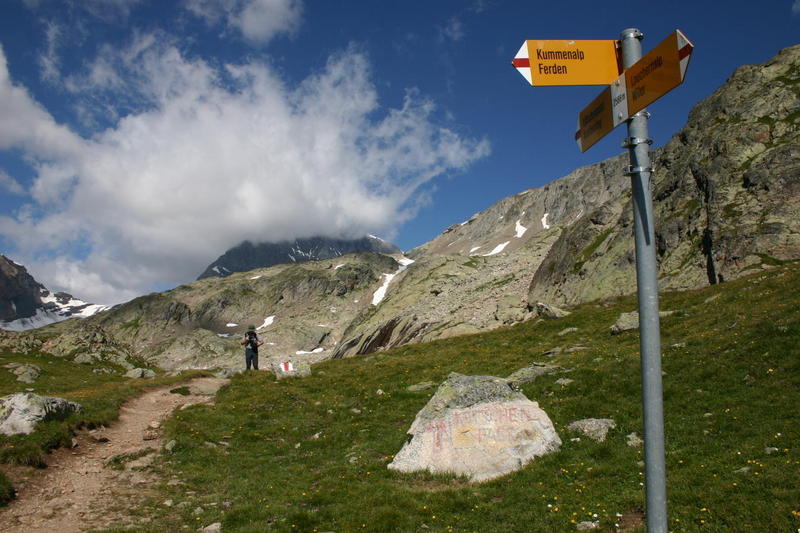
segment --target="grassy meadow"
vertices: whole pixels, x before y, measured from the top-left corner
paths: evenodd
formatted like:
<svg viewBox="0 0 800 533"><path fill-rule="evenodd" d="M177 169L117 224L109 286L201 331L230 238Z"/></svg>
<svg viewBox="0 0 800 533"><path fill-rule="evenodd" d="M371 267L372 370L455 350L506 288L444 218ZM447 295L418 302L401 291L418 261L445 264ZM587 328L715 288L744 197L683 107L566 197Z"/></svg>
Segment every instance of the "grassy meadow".
<svg viewBox="0 0 800 533"><path fill-rule="evenodd" d="M600 521L600 531L644 531L643 447L628 447L625 435L642 432L638 332L610 335L610 328L621 312L636 310L635 296L583 305L561 320L529 322L483 334L402 347L377 354L316 364L310 377L277 380L267 372L239 374L219 392L215 406L196 406L177 412L165 425L166 439L178 442L157 465L164 475L158 497L135 511L143 518L133 531L195 531L219 521L223 531L258 532L394 532L573 532L580 521ZM670 530L675 532L796 531L800 526L800 430L797 419L800 403L800 265L788 264L732 282L696 291L661 294L661 309L676 312L661 320ZM504 376L535 361L561 365L566 372L542 376L522 389L548 413L564 443L559 452L535 460L522 470L487 483L473 485L456 476L395 473L385 467L402 446L410 423L436 390L409 392L406 387L424 381L442 382L449 373ZM88 404L85 420L92 423L113 418L112 408L142 385L116 377L91 375L87 368L57 360L40 365L49 371L35 385L37 390ZM588 417L615 419L617 427L602 444L567 431L568 423ZM2 461L19 460L9 446L45 449L53 443L46 428L41 434L4 441ZM0 371L0 393L19 387ZM46 381L59 372L72 376L68 381ZM565 376L575 381L564 386L555 382ZM543 355L556 347L562 352L554 357Z"/></svg>

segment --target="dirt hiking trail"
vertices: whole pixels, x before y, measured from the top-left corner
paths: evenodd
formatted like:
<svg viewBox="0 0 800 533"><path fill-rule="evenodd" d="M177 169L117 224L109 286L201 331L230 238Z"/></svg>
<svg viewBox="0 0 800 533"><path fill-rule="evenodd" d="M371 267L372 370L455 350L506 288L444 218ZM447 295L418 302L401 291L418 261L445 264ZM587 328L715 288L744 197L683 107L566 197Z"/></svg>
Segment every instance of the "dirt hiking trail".
<svg viewBox="0 0 800 533"><path fill-rule="evenodd" d="M156 459L164 443L160 428L162 422L177 408L194 404L213 404L215 392L229 380L214 378L199 378L187 382L150 390L122 406L119 420L107 428L77 433L71 449L58 449L48 456L46 469L2 465L2 469L15 485L17 496L6 508L0 509L0 531L11 533L57 532L72 533L143 521L142 517L132 517L125 511L137 504L160 479L146 468ZM189 396L168 392L182 385L188 387Z"/></svg>

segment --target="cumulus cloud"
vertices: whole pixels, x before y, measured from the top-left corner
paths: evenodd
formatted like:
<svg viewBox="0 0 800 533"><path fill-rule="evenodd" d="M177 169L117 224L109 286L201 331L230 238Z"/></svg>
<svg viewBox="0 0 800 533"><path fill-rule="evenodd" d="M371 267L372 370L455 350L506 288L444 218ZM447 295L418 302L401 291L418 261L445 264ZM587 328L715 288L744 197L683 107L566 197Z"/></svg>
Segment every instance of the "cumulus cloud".
<svg viewBox="0 0 800 533"><path fill-rule="evenodd" d="M221 23L234 30L239 32L246 40L255 44L264 44L280 34L291 34L295 32L300 24L303 6L301 0L186 0L186 7L190 12L203 19L211 26Z"/></svg>
<svg viewBox="0 0 800 533"><path fill-rule="evenodd" d="M793 14L796 15L800 14L800 0L794 0L793 4L791 9Z"/></svg>
<svg viewBox="0 0 800 533"><path fill-rule="evenodd" d="M255 61L219 67L185 56L169 41L141 36L124 50L104 52L103 67L92 68L71 82L88 94L112 90L124 78L130 99L137 101L137 110L121 115L115 125L84 139L59 123L22 88L11 81L0 49L0 149L20 148L36 170L28 206L13 217L0 217L0 234L28 253L27 263L46 285L98 303L114 303L151 290L192 280L218 254L243 240L272 241L317 235L360 236L367 232L388 235L412 215L423 185L436 177L464 168L489 153L488 141L471 139L441 123L434 103L411 89L397 106L381 106L365 54L353 47L332 56L325 67L296 86L288 87L268 65Z"/></svg>

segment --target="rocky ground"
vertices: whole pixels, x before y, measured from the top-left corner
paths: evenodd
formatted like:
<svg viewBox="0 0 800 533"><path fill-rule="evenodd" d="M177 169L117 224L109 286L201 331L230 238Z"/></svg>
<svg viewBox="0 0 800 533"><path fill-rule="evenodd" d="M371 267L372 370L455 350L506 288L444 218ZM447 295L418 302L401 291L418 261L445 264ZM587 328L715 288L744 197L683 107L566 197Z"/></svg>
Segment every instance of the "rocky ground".
<svg viewBox="0 0 800 533"><path fill-rule="evenodd" d="M141 522L144 518L130 516L127 510L148 495L148 490L161 480L145 468L154 461L164 444L160 430L161 422L176 409L192 404L213 402L215 393L228 380L213 378L199 378L185 384L189 391L188 395L170 393L177 385L152 390L126 404L121 410L118 422L108 428L79 433L74 440L72 449L58 449L48 459L48 466L44 469L2 465L3 471L12 479L17 490L17 498L0 511L0 529L9 533L59 532L64 533L77 532L134 522Z"/></svg>

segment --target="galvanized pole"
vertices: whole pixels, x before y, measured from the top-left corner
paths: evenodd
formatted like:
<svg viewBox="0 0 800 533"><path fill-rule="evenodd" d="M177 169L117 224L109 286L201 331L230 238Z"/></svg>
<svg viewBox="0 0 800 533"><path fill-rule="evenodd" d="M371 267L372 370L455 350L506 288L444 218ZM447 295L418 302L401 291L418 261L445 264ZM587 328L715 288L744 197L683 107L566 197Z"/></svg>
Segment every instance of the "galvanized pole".
<svg viewBox="0 0 800 533"><path fill-rule="evenodd" d="M665 465L660 333L656 251L652 203L651 179L652 173L649 155L648 113L643 110L634 115L628 122L628 137L623 145L629 148L631 166L628 172L631 176L634 216L637 282L639 313L641 365L643 399L646 482L646 520L648 533L668 533ZM640 40L644 37L639 30L631 28L621 32L621 41L623 68L628 69L642 57Z"/></svg>

